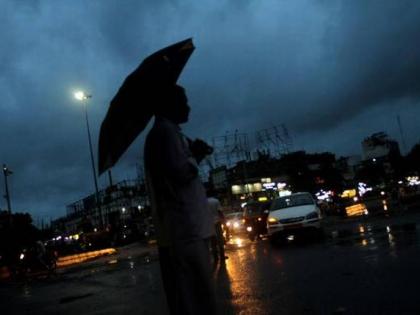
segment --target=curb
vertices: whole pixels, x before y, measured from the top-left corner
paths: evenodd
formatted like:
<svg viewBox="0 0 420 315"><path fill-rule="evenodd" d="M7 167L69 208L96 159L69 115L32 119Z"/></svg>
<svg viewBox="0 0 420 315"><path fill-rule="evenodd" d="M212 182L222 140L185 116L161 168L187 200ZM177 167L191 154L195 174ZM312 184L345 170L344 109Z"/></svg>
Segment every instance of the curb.
<svg viewBox="0 0 420 315"><path fill-rule="evenodd" d="M93 251L79 254L72 255L61 257L57 260L57 267L59 268L66 267L71 265L76 264L102 256L115 254L118 251L114 248L108 248L106 249Z"/></svg>

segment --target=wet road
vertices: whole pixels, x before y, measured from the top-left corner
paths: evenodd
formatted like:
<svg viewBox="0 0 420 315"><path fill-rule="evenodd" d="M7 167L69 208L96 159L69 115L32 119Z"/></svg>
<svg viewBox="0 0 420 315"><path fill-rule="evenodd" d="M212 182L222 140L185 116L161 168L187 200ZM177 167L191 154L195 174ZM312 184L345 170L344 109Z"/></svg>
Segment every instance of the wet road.
<svg viewBox="0 0 420 315"><path fill-rule="evenodd" d="M341 237L337 236L314 242L297 238L284 244L274 246L267 241L253 242L235 239L227 247L228 260L225 268L219 267L214 271L221 314L420 314L420 301L418 297L420 264L420 227L415 224L406 224L377 228L367 225L360 225L357 233ZM37 279L27 283L0 285L2 314L167 314L165 302L159 276L157 257L152 250L149 255L135 255L118 258L110 257L71 270L53 279Z"/></svg>
<svg viewBox="0 0 420 315"><path fill-rule="evenodd" d="M274 247L266 241L260 244L248 244L231 251L226 274L221 273L221 277L231 280L218 282L231 284L223 287L233 307L235 314L407 314L420 314L420 301L417 296L419 282L420 260L419 249L420 239L415 225L402 226L375 230L363 224L358 234L338 239L329 239L316 243L296 240Z"/></svg>

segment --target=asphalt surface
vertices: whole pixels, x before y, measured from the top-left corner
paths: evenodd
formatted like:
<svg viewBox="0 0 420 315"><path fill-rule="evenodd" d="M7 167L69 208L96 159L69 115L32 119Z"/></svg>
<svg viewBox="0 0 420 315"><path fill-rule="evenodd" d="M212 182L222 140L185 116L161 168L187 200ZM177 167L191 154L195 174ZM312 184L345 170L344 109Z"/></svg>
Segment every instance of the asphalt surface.
<svg viewBox="0 0 420 315"><path fill-rule="evenodd" d="M266 240L253 242L235 236L227 246L226 253L229 257L225 267L218 266L214 271L220 314L420 314L420 299L418 295L420 281L420 224L420 214L395 218L381 218L375 221L355 221L344 229L329 229L325 239L315 240L299 237L274 245ZM118 255L103 258L74 267L61 270L56 277L31 279L25 282L0 284L1 314L168 314L159 273L158 261L155 248L132 245L120 250Z"/></svg>

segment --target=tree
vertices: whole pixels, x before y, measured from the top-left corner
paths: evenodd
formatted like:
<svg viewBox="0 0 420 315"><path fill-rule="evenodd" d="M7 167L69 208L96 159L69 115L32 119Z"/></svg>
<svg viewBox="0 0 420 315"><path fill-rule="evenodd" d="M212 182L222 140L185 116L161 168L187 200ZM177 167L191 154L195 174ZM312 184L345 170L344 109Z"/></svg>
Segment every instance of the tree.
<svg viewBox="0 0 420 315"><path fill-rule="evenodd" d="M416 143L418 144L414 145L410 152L409 152L405 158L405 164L404 162L405 168L405 172L408 176L409 175L414 172L416 173L420 173L420 143Z"/></svg>
<svg viewBox="0 0 420 315"><path fill-rule="evenodd" d="M8 212L5 211L0 214L0 220L2 223L0 229L0 251L9 263L13 263L17 259L19 252L23 248L31 246L34 242L40 238L40 231L32 224L33 220L29 213L13 213L10 221Z"/></svg>

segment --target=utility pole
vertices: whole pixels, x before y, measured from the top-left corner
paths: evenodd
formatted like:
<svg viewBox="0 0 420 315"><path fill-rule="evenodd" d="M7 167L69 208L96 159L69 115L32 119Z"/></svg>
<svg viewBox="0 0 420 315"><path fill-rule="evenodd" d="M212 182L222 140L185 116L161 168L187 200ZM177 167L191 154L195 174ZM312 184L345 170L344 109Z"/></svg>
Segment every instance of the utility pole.
<svg viewBox="0 0 420 315"><path fill-rule="evenodd" d="M403 132L402 123L401 125L400 115L397 115L397 121L399 129L401 139L402 143L402 146L403 156L406 152L406 145L404 136Z"/></svg>
<svg viewBox="0 0 420 315"><path fill-rule="evenodd" d="M112 176L110 168L108 171L108 175L109 183L110 187L114 185L113 184Z"/></svg>
<svg viewBox="0 0 420 315"><path fill-rule="evenodd" d="M3 164L3 171L5 183L5 193L4 198L6 199L7 205L7 209L9 213L10 216L12 212L11 206L10 195L8 187L8 182L7 177L14 173L5 165L7 164Z"/></svg>

